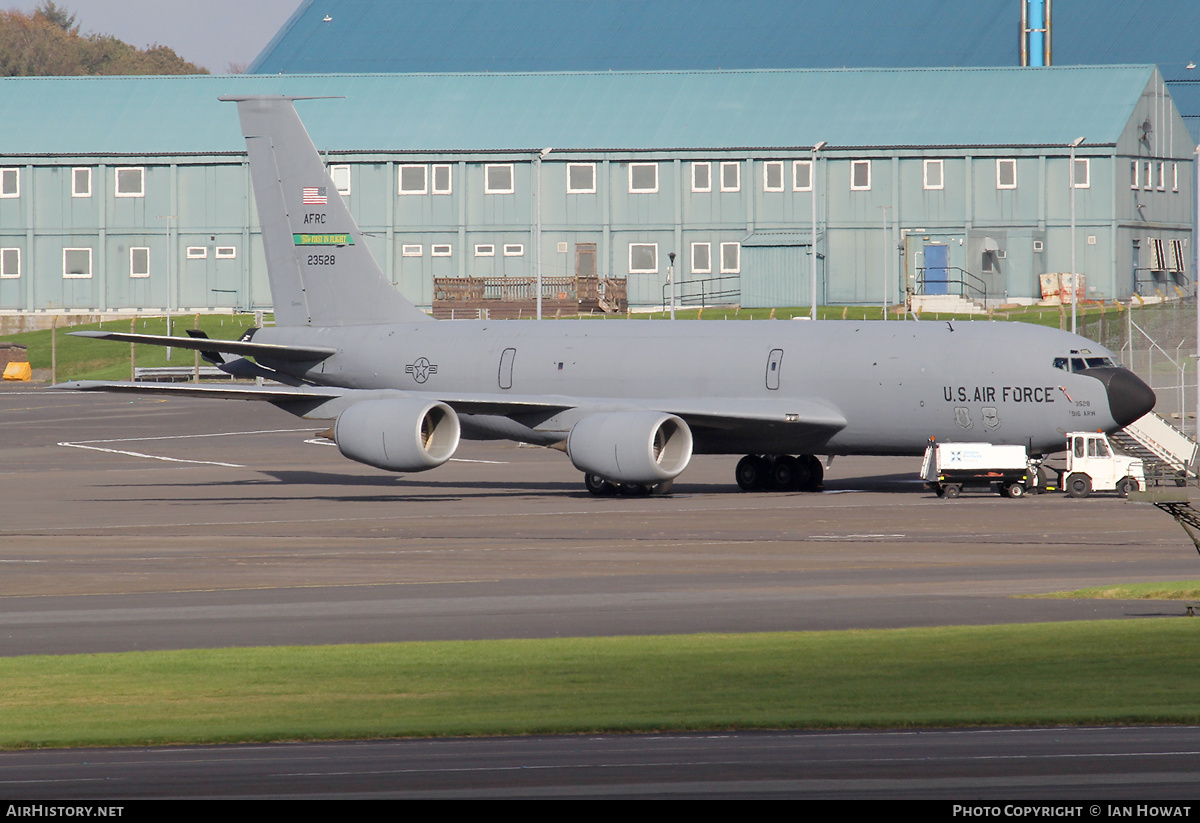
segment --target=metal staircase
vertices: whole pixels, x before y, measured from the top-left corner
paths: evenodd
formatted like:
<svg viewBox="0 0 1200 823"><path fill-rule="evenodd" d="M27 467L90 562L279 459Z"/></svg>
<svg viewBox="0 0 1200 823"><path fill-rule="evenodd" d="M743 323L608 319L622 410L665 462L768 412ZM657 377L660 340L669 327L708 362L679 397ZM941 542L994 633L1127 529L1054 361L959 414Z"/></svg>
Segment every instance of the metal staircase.
<svg viewBox="0 0 1200 823"><path fill-rule="evenodd" d="M1147 478L1154 476L1185 481L1190 476L1197 476L1191 468L1197 454L1198 446L1197 442L1180 431L1154 412L1151 412L1123 429L1111 435L1110 439L1123 451L1132 456L1141 458L1147 466ZM1159 471L1152 471L1155 466Z"/></svg>

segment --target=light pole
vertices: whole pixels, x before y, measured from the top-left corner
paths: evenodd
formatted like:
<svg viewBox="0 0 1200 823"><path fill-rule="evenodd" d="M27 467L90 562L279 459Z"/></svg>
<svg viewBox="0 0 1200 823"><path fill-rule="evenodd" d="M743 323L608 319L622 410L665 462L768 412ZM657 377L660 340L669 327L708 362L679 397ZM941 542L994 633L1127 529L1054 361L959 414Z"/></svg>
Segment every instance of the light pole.
<svg viewBox="0 0 1200 823"><path fill-rule="evenodd" d="M1086 138L1081 136L1070 142L1070 159L1069 174L1070 212L1071 264L1071 331L1074 335L1077 331L1077 296L1078 288L1077 283L1076 260L1075 213L1075 193L1076 183L1075 150Z"/></svg>
<svg viewBox="0 0 1200 823"><path fill-rule="evenodd" d="M817 203L816 194L817 172L817 153L827 145L827 141L820 141L813 146L811 153L810 183L812 207L811 266L811 320L817 320Z"/></svg>
<svg viewBox="0 0 1200 823"><path fill-rule="evenodd" d="M888 212L893 206L881 206L883 218L883 277L882 304L883 320L887 321L888 291L888 285L890 277L889 251L888 234L888 222L887 224Z"/></svg>
<svg viewBox="0 0 1200 823"><path fill-rule="evenodd" d="M552 150L551 146L540 150L535 157L536 173L535 178L536 216L534 244L536 267L536 319L542 320L542 267L541 226L542 221L541 210L542 193L541 188L541 162Z"/></svg>
<svg viewBox="0 0 1200 823"><path fill-rule="evenodd" d="M675 321L675 289L673 275L673 271L676 253L671 251L668 255L669 259L668 274L668 283L670 291L670 319Z"/></svg>
<svg viewBox="0 0 1200 823"><path fill-rule="evenodd" d="M171 241L171 221L177 219L177 215L163 215L156 218L167 220L167 284L168 290L166 312L166 335L171 337L171 315L173 303L173 284L172 261L174 254L173 245ZM169 345L166 349L166 361L171 361L171 348Z"/></svg>

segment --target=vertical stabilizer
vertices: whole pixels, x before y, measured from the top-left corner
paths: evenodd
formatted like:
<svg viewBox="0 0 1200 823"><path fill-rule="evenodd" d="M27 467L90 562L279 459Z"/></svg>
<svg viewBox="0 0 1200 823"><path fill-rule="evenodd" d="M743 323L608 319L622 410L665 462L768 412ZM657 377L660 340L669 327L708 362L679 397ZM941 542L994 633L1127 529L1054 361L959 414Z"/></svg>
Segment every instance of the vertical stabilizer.
<svg viewBox="0 0 1200 823"><path fill-rule="evenodd" d="M219 99L237 102L243 134L246 140L252 181L259 216L277 326L339 326L403 322L431 319L405 299L388 281L367 248L363 236L340 197L327 170L292 104L296 97L272 96L228 96Z"/></svg>

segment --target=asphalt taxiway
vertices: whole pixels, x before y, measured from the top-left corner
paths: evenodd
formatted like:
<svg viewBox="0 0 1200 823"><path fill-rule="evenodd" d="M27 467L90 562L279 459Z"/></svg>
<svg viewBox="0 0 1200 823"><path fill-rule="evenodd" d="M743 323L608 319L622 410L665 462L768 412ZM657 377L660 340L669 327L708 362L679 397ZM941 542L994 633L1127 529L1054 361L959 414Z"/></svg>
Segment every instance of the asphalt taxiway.
<svg viewBox="0 0 1200 823"><path fill-rule="evenodd" d="M827 472L825 493L741 493L733 482L734 457L697 456L668 498L592 497L563 453L502 443L465 443L453 461L430 473L396 476L353 463L315 434L323 428L260 403L121 397L5 386L0 398L0 655L407 640L870 628L1181 615L1182 603L1027 599L1023 595L1112 583L1196 578L1200 559L1180 527L1154 508L1100 495L1080 501L1053 494L1013 500L982 494L939 500L916 480L917 458L838 458ZM1042 735L969 732L813 734L437 741L66 752L16 752L0 755L0 794L11 797L266 796L458 796L1189 797L1200 785L1194 730L1152 729Z"/></svg>

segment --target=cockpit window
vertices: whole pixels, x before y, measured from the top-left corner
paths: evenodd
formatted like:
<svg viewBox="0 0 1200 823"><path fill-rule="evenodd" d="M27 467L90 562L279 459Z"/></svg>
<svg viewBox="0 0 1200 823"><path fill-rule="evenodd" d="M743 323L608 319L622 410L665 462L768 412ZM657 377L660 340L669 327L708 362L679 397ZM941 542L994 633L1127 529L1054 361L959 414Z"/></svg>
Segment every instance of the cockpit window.
<svg viewBox="0 0 1200 823"><path fill-rule="evenodd" d="M1054 357L1052 367L1072 372L1081 372L1093 368L1114 368L1117 364L1109 357Z"/></svg>

